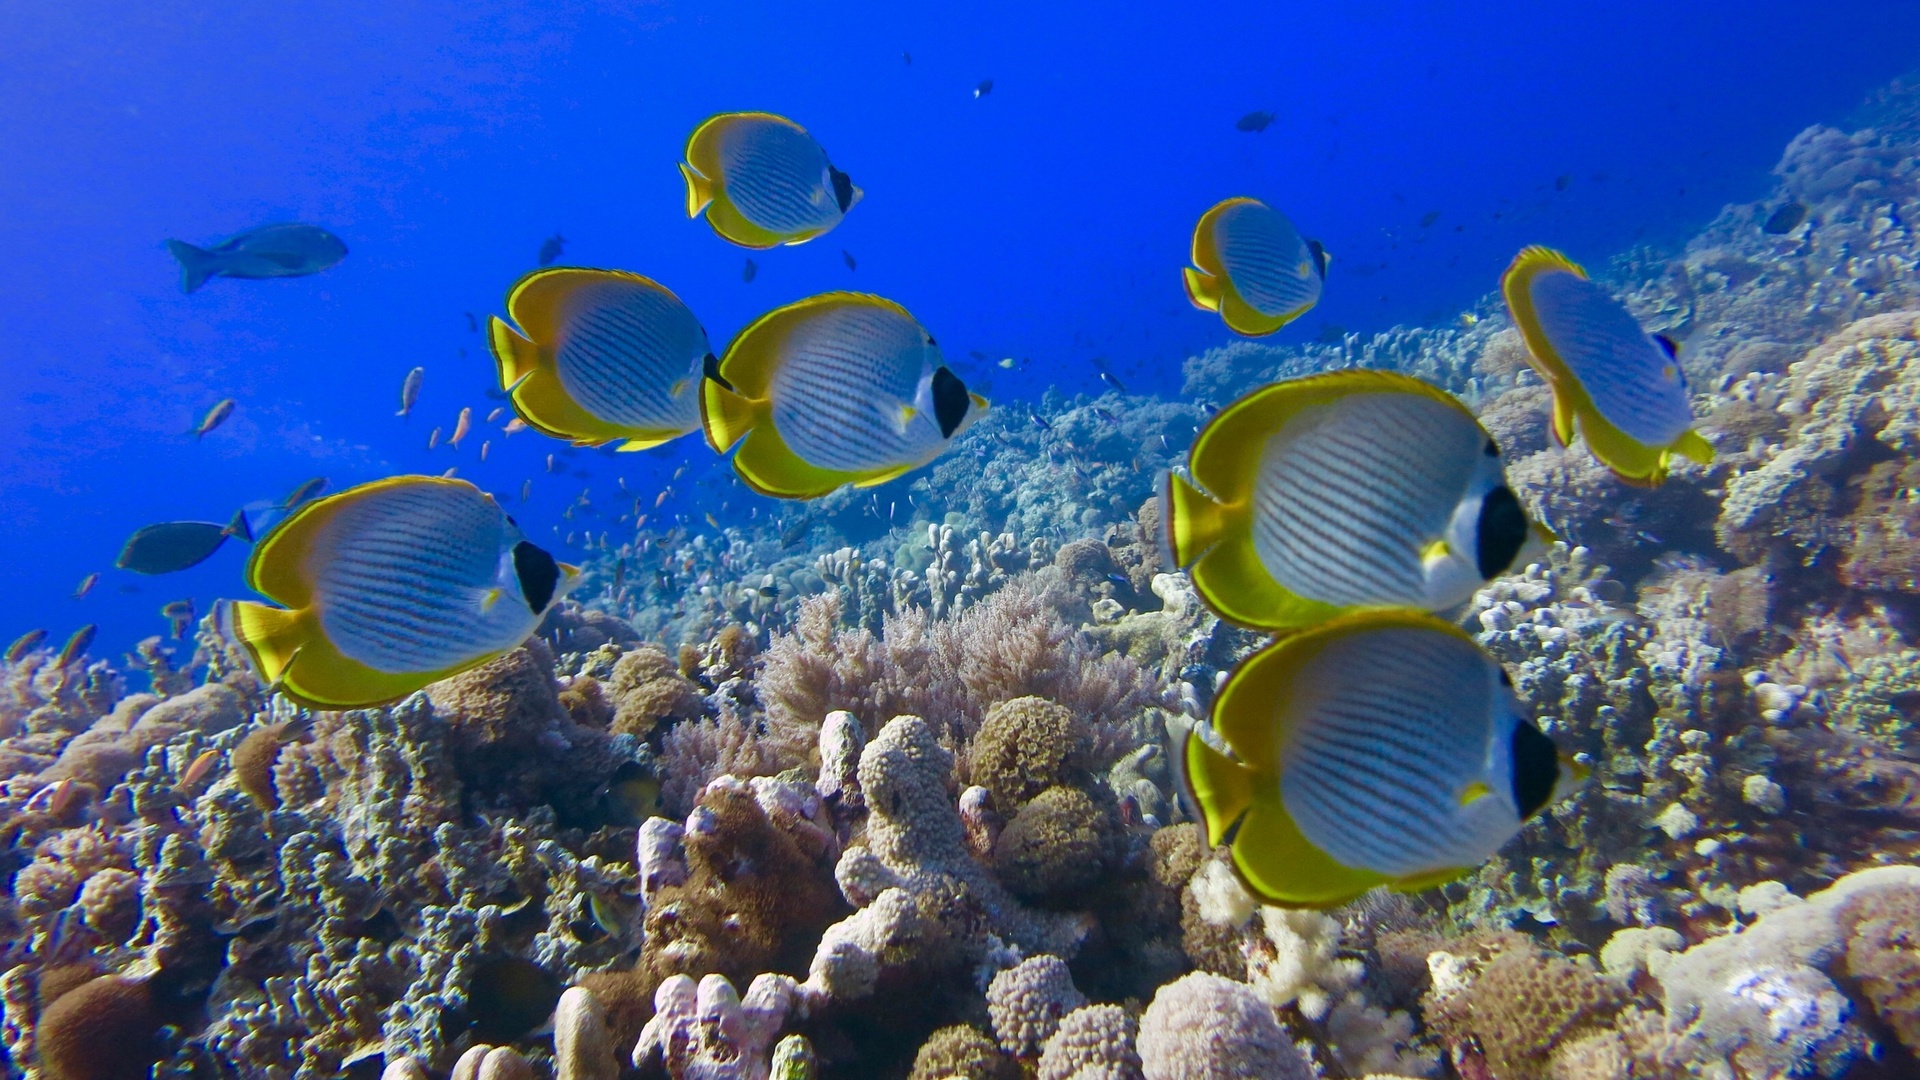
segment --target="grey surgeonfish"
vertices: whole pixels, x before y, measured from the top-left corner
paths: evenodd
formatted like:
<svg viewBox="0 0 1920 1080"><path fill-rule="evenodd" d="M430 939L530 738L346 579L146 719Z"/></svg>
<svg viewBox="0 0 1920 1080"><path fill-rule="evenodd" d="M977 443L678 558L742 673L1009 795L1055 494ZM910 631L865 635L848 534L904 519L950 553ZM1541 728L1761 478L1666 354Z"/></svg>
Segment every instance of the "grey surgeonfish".
<svg viewBox="0 0 1920 1080"><path fill-rule="evenodd" d="M237 536L249 542L254 540L245 512L239 510L228 524L197 521L168 522L144 527L136 531L125 543L115 563L117 568L143 574L154 575L177 572L199 564L212 556L229 537Z"/></svg>
<svg viewBox="0 0 1920 1080"><path fill-rule="evenodd" d="M740 478L761 494L790 498L813 498L849 483L866 486L882 483L931 461L988 407L985 399L971 393L945 363L933 339L904 308L880 297L853 293L829 293L807 298L762 316L737 336L702 385L702 417L709 443L720 453L742 443L732 462Z"/></svg>
<svg viewBox="0 0 1920 1080"><path fill-rule="evenodd" d="M518 328L497 317L490 320L491 342L501 385L508 388L517 415L540 432L585 446L621 442L620 450L645 450L700 428L698 382L711 353L706 331L676 294L648 278L622 271L556 268L528 274L517 282L507 297L508 313Z"/></svg>
<svg viewBox="0 0 1920 1080"><path fill-rule="evenodd" d="M1359 608L1408 607L1438 612L1464 603L1488 580L1518 568L1544 551L1551 534L1531 521L1506 481L1500 450L1466 407L1447 393L1409 375L1349 369L1271 384L1240 398L1209 421L1190 450L1192 482L1170 474L1165 482L1162 513L1175 562L1190 569L1197 592L1224 618L1244 626L1274 631L1302 627Z"/></svg>
<svg viewBox="0 0 1920 1080"><path fill-rule="evenodd" d="M1538 811L1571 794L1587 773L1529 721L1503 669L1461 629L1421 612L1387 610L1356 613L1280 640L1237 666L1213 704L1211 730L1186 739L1180 755L1187 792L1200 809L1209 845L1229 844L1233 865L1252 892L1267 903L1330 908L1382 885L1406 892L1426 889L1471 872L1493 855Z"/></svg>
<svg viewBox="0 0 1920 1080"><path fill-rule="evenodd" d="M312 275L337 265L348 253L345 244L327 230L311 225L286 222L250 229L203 248L177 240L167 240L167 249L182 266L181 288L191 294L213 276L247 279L260 279Z"/></svg>
<svg viewBox="0 0 1920 1080"><path fill-rule="evenodd" d="M359 708L389 702L514 649L529 637L549 610L578 580L579 572L530 542L492 497L465 481L420 476L401 476L364 484L309 504L260 542L246 571L249 587L284 607L236 601L225 611L228 627L248 651L260 676L295 702L321 709Z"/></svg>
<svg viewBox="0 0 1920 1080"><path fill-rule="evenodd" d="M861 198L863 192L829 160L825 151L804 128L786 118L767 113L746 112L719 114L702 123L690 136L680 168L687 184L687 213L690 218L705 212L709 225L723 238L742 247L761 248L802 243L832 230Z"/></svg>
<svg viewBox="0 0 1920 1080"><path fill-rule="evenodd" d="M1210 207L1195 227L1192 243L1192 266L1182 273L1189 299L1198 308L1219 313L1231 330L1248 337L1273 333L1312 308L1319 301L1330 257L1317 241L1303 239L1288 217L1255 199L1237 196Z"/></svg>

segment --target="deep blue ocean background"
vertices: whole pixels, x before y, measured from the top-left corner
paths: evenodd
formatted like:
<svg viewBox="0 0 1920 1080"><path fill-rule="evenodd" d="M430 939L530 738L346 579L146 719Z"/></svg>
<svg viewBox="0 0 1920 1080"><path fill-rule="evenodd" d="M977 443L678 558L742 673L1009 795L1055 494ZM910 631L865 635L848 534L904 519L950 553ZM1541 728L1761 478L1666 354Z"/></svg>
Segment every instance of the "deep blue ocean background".
<svg viewBox="0 0 1920 1080"><path fill-rule="evenodd" d="M821 290L859 288L900 300L938 337L955 367L997 399L1098 390L1098 356L1136 392L1176 394L1183 358L1232 337L1216 317L1190 309L1178 284L1195 218L1219 198L1248 193L1274 203L1335 256L1324 302L1274 341L1446 321L1490 290L1519 246L1548 242L1595 266L1635 244L1677 245L1728 202L1762 196L1782 146L1808 123L1842 120L1870 90L1920 61L1920 4L1906 3L1049 4L379 3L6 3L0 7L0 291L8 314L0 409L0 641L42 625L58 640L87 621L101 625L100 656L164 629L163 602L245 595L241 544L173 578L143 578L110 569L127 534L155 520L218 519L321 475L336 489L388 474L449 469L502 494L531 536L573 557L552 531L580 487L655 489L683 462L718 467L696 435L657 455L574 455L559 476L544 471L555 442L480 426L460 449L425 449L429 430L491 409L492 364L466 313L484 321L550 234L566 235L565 264L633 269L674 288L704 322L717 349L761 311ZM758 279L742 282L744 253L687 217L676 161L689 131L712 112L779 111L808 127L867 194L842 227L815 243L756 254ZM324 225L351 248L344 264L315 278L216 282L187 297L162 241L204 242L281 219ZM235 417L201 442L185 434L209 405L234 397ZM395 418L400 380L416 364L428 373L414 417ZM669 509L699 522L698 489L684 482ZM1277 115L1263 134L1236 131L1235 120L1261 108ZM1015 372L973 358L972 352L1029 359ZM94 570L102 581L80 602L68 594Z"/></svg>

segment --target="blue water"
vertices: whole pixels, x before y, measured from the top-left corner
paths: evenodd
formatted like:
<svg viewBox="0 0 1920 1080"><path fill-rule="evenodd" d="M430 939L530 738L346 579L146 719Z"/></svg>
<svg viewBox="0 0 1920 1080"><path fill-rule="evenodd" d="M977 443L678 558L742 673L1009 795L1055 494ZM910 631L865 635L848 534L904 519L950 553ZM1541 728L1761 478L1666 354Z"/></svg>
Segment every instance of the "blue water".
<svg viewBox="0 0 1920 1080"><path fill-rule="evenodd" d="M1276 340L1444 321L1488 291L1518 246L1543 241L1594 264L1637 244L1676 244L1728 202L1760 197L1781 147L1806 124L1842 119L1868 91L1920 60L1920 4L1132 4L773 5L677 3L63 3L0 7L0 290L9 316L0 404L0 641L39 625L60 638L85 621L101 624L100 656L164 629L163 602L244 595L240 544L183 575L145 579L109 569L124 538L143 523L182 518L217 520L322 475L336 488L388 474L450 469L504 495L531 535L554 544L560 509L585 485L653 489L683 462L715 466L697 435L658 455L574 456L545 471L556 445L530 432L495 443L481 464L482 424L459 450L425 447L467 405L484 417L493 368L465 313L484 320L550 234L567 236L563 263L632 269L663 281L691 305L718 346L760 311L827 288L875 290L911 308L968 377L988 376L995 399L1095 390L1099 356L1136 392L1176 393L1182 359L1231 337L1217 318L1189 308L1178 283L1194 219L1219 198L1249 193L1281 207L1336 257L1323 303ZM758 280L742 283L743 253L687 217L675 162L690 129L712 112L774 110L804 123L868 194L840 228L816 243L757 254ZM295 281L217 281L186 297L162 240L203 242L277 219L309 221L338 233L352 252L335 270ZM221 397L240 404L229 423L200 442L182 433ZM414 417L395 418L400 380L416 364L428 373ZM1256 108L1278 114L1264 134L1237 132L1234 121ZM1031 359L1016 373L974 361L971 351ZM667 507L697 521L706 508L684 494ZM67 594L92 571L104 575L84 601Z"/></svg>

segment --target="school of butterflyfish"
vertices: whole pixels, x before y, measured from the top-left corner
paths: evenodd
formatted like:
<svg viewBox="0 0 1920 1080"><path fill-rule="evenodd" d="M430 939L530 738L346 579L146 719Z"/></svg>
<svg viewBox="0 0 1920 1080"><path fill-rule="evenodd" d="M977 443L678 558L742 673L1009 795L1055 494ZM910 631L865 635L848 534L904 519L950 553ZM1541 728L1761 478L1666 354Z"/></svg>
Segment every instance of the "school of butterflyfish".
<svg viewBox="0 0 1920 1080"><path fill-rule="evenodd" d="M1538 560L1554 538L1509 486L1503 452L1465 403L1419 378L1378 370L1341 370L1264 385L1220 410L1196 437L1185 470L1161 480L1167 550L1221 619L1275 636L1232 672L1178 751L1185 792L1214 845L1226 845L1247 888L1270 904L1329 907L1382 885L1411 891L1470 872L1586 775L1528 717L1500 665L1449 619L1488 581ZM665 285L630 271L547 265L562 249L551 240L538 269L515 282L487 328L502 397L515 415L504 433L528 428L575 445L646 449L699 432L754 492L794 500L889 481L933 461L989 407L947 366L934 336L894 300L849 291L818 294L760 315L716 354L698 317ZM341 709L384 704L520 646L580 575L526 538L490 494L452 477L396 476L319 498L316 480L281 506L288 516L257 543L246 571L249 586L269 601L227 604L226 624L276 690L308 708ZM1561 253L1530 246L1507 269L1500 286L1536 370L1552 391L1551 431L1564 446L1581 438L1600 462L1631 484L1660 484L1675 454L1704 463L1713 450L1696 431L1675 344L1644 331L1628 309ZM718 114L695 128L682 155L687 210L727 242L753 250L807 242L835 229L863 195L805 128L776 114ZM1317 305L1331 257L1274 207L1235 196L1201 214L1182 279L1189 300L1243 336L1270 335ZM141 531L121 558L142 572L166 573L205 559L227 536L251 537L244 514L233 523L178 522ZM246 277L249 264L220 269L196 249L187 288L215 273ZM413 407L424 372L416 367L402 385L401 416ZM339 254L301 233L320 266ZM202 435L232 411L226 401L200 426ZM473 423L463 412L453 442Z"/></svg>

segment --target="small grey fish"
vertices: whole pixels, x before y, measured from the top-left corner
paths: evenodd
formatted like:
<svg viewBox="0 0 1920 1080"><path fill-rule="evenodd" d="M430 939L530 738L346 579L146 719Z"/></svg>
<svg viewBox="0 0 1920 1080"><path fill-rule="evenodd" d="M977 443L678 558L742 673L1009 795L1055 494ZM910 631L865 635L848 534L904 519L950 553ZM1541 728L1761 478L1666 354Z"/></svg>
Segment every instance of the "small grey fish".
<svg viewBox="0 0 1920 1080"><path fill-rule="evenodd" d="M84 654L95 638L98 627L94 624L87 624L74 632L66 642L57 659L57 666L64 668L77 658Z"/></svg>
<svg viewBox="0 0 1920 1080"><path fill-rule="evenodd" d="M90 593L97 583L100 576L98 572L88 574L84 577L71 595L74 600L83 599Z"/></svg>
<svg viewBox="0 0 1920 1080"><path fill-rule="evenodd" d="M165 244L182 269L181 288L191 294L214 276L244 279L262 279L311 275L333 267L347 255L347 247L336 237L320 227L295 223L266 225L240 232L204 249L178 240L168 240Z"/></svg>
<svg viewBox="0 0 1920 1080"><path fill-rule="evenodd" d="M4 655L4 661L10 664L16 662L42 644L49 636L45 628L37 628L22 635L11 644Z"/></svg>
<svg viewBox="0 0 1920 1080"><path fill-rule="evenodd" d="M1242 132L1253 133L1264 132L1277 116L1273 112L1261 110L1257 110L1244 115L1235 124L1236 129Z"/></svg>
<svg viewBox="0 0 1920 1080"><path fill-rule="evenodd" d="M316 477L304 482L291 492L279 506L281 510L290 512L319 495L326 487L329 481L324 477ZM236 520L245 528L244 519L237 516Z"/></svg>
<svg viewBox="0 0 1920 1080"><path fill-rule="evenodd" d="M1805 220L1808 214L1808 209L1804 204L1794 201L1786 204L1774 211L1762 225L1763 231L1771 235L1784 235L1791 232Z"/></svg>
<svg viewBox="0 0 1920 1080"><path fill-rule="evenodd" d="M223 399L210 408L192 432L198 440L217 428L231 416L237 406L233 399Z"/></svg>
<svg viewBox="0 0 1920 1080"><path fill-rule="evenodd" d="M994 85L993 79L983 79L973 90L973 98L978 99L983 98L992 92Z"/></svg>
<svg viewBox="0 0 1920 1080"><path fill-rule="evenodd" d="M742 272L742 280L746 283L751 283L757 275L757 265L752 258L746 258Z"/></svg>
<svg viewBox="0 0 1920 1080"><path fill-rule="evenodd" d="M253 535L244 512L239 510L228 524L189 521L162 523L141 528L130 537L116 560L116 568L149 575L177 572L197 565L213 555L229 536L238 536L251 543Z"/></svg>
<svg viewBox="0 0 1920 1080"><path fill-rule="evenodd" d="M1119 393L1124 394L1128 393L1126 388L1117 377L1107 370L1103 370L1099 372L1099 376L1103 382Z"/></svg>
<svg viewBox="0 0 1920 1080"><path fill-rule="evenodd" d="M544 240L538 251L538 265L543 267L551 265L563 252L566 241L563 235L557 233Z"/></svg>
<svg viewBox="0 0 1920 1080"><path fill-rule="evenodd" d="M424 367L415 367L405 376L401 389L401 407L396 414L401 417L407 417L418 398L424 379Z"/></svg>
<svg viewBox="0 0 1920 1080"><path fill-rule="evenodd" d="M1431 210L1423 215L1419 223L1421 228L1428 228L1435 224L1441 217L1441 212L1437 210Z"/></svg>

